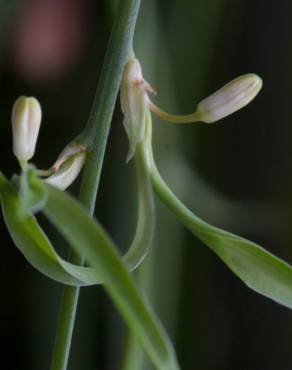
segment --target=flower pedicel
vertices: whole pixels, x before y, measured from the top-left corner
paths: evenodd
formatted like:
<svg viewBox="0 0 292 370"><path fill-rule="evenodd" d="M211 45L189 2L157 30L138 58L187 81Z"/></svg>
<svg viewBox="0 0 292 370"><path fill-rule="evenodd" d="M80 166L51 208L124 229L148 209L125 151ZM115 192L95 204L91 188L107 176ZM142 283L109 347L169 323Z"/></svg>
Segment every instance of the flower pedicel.
<svg viewBox="0 0 292 370"><path fill-rule="evenodd" d="M262 79L255 74L250 73L237 77L203 100L198 104L195 112L188 115L175 115L167 113L154 104L149 97L149 93L156 93L144 79L141 70L140 62L136 59L128 61L124 71L121 87L121 105L124 116L124 126L129 139L130 147L127 162L134 155L136 146L142 141L145 133L145 119L147 112L151 111L163 120L175 123L189 123L196 122L213 123L231 114L244 107L254 99L262 87Z"/></svg>

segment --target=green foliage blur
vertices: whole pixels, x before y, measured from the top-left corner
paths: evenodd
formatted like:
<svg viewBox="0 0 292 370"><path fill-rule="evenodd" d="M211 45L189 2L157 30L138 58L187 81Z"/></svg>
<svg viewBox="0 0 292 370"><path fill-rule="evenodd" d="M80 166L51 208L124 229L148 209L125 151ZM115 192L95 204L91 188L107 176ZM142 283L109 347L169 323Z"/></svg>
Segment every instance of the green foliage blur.
<svg viewBox="0 0 292 370"><path fill-rule="evenodd" d="M261 0L254 2L239 0L143 0L135 40L135 51L143 66L144 76L158 93L156 100L159 105L174 113L191 113L199 101L233 78L243 73L254 72L263 78L264 88L255 101L241 111L213 125L174 125L154 119L154 147L159 167L173 189L201 217L214 224L261 243L265 248L291 263L292 215L291 156L290 94L292 78L291 60L292 6L288 0L281 1L279 5ZM188 232L157 201L157 222L155 242L143 268L149 277L144 288L174 341L182 369L188 370L260 370L285 369L291 363L292 317L289 310L249 290L205 247ZM49 167L66 144L79 133L87 119L118 1L110 0L0 0L0 7L0 168L8 177L19 170L13 157L10 118L12 104L19 95L37 96L43 108L43 120L38 148L34 161L40 169ZM29 265L15 248L0 217L2 258L1 262L2 290L0 308L1 350L1 366L7 369L48 369L54 338L61 286L43 276ZM82 288L69 369L119 369L127 333L125 327L101 287ZM122 248L130 242L135 223L135 182L132 163L125 165L128 144L123 128L120 108L117 104L109 140L95 214ZM46 226L62 254L66 255L66 247L60 237ZM76 194L77 184L69 190Z"/></svg>

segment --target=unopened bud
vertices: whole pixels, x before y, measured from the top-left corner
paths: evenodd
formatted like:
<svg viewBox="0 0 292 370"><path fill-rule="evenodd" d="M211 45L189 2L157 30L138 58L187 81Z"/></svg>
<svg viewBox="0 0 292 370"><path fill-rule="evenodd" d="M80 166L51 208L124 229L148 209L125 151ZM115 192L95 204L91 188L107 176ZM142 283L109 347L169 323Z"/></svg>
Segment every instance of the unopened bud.
<svg viewBox="0 0 292 370"><path fill-rule="evenodd" d="M147 111L149 107L149 101L147 93L149 92L153 93L153 90L143 77L140 64L137 59L130 60L125 67L121 84L121 91L120 95L121 101L121 108L124 115L124 122L123 122L129 141L130 146L127 161L129 161L134 155L136 147L143 139L145 132L145 119Z"/></svg>
<svg viewBox="0 0 292 370"><path fill-rule="evenodd" d="M45 181L50 184L62 190L64 190L70 186L78 176L84 164L85 160L85 151L80 151L79 153L67 158L63 164L60 167L56 173L48 177Z"/></svg>
<svg viewBox="0 0 292 370"><path fill-rule="evenodd" d="M13 144L13 151L18 160L21 164L25 163L33 157L39 132L42 114L41 109L39 102L35 98L31 97L27 97L21 96L15 101L12 111L12 122Z"/></svg>
<svg viewBox="0 0 292 370"><path fill-rule="evenodd" d="M196 114L199 120L208 123L212 123L221 119L244 107L253 100L260 90L262 86L262 79L254 74L245 74L233 80L205 99L198 104Z"/></svg>

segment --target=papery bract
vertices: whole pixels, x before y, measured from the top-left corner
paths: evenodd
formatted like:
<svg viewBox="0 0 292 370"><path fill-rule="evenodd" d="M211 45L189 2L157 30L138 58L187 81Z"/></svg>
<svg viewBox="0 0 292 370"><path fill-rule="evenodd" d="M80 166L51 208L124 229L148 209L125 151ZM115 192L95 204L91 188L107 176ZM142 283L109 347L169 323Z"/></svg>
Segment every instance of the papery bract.
<svg viewBox="0 0 292 370"><path fill-rule="evenodd" d="M78 176L84 164L85 160L85 150L77 154L70 157L63 163L56 173L48 177L45 181L50 184L62 190L64 190L70 186L75 180Z"/></svg>
<svg viewBox="0 0 292 370"><path fill-rule="evenodd" d="M142 141L145 131L145 117L149 107L149 101L147 93L153 91L149 84L144 79L142 73L140 64L137 58L129 61L125 67L121 84L121 92L120 94L122 111L124 115L124 119L123 123L128 136L130 148L127 157L127 162L131 159L135 153L136 146Z"/></svg>

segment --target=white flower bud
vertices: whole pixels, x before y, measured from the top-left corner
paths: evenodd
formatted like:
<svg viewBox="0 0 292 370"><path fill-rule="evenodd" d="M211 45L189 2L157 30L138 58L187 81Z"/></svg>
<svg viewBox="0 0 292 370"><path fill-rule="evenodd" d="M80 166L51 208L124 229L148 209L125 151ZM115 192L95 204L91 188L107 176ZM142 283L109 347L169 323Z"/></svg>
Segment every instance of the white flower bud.
<svg viewBox="0 0 292 370"><path fill-rule="evenodd" d="M56 173L50 176L46 179L44 181L62 190L64 190L72 184L79 174L84 164L85 160L85 151L83 150L78 153L67 158L61 166Z"/></svg>
<svg viewBox="0 0 292 370"><path fill-rule="evenodd" d="M154 92L148 83L144 79L142 73L140 64L137 59L130 60L125 67L121 84L121 90L120 94L121 104L121 108L124 115L124 122L123 122L129 141L130 146L127 161L131 159L135 153L136 146L142 141L145 133L145 119L147 111L149 107L149 101L147 92Z"/></svg>
<svg viewBox="0 0 292 370"><path fill-rule="evenodd" d="M221 119L231 114L247 105L247 104L253 100L260 90L262 86L262 79L254 74L245 74L233 80L205 99L198 104L196 114L200 121L207 123L212 123Z"/></svg>
<svg viewBox="0 0 292 370"><path fill-rule="evenodd" d="M31 97L27 97L21 96L15 102L12 111L12 122L13 144L13 151L18 160L21 164L25 163L33 157L38 136L40 127L41 119L42 114L41 109L39 102L35 98Z"/></svg>

